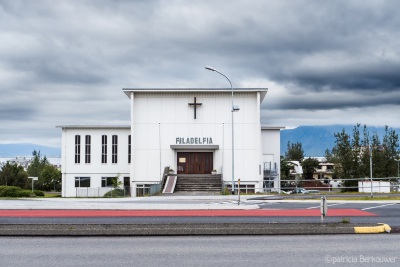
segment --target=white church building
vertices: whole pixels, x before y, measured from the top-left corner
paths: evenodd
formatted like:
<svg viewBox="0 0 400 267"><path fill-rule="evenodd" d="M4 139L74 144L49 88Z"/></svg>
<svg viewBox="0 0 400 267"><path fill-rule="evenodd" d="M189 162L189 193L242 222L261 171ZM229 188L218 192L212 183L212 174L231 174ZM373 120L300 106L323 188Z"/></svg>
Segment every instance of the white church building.
<svg viewBox="0 0 400 267"><path fill-rule="evenodd" d="M136 88L122 90L130 100L131 124L126 126L82 125L63 125L58 127L62 129L62 197L89 196L102 196L111 189L111 178L118 177L129 196L136 196L139 188L162 183L166 167L172 170L177 180L189 177L194 181L207 177L216 171L216 177L221 180L221 188L226 187L232 191L232 180L234 180L234 188L237 188L239 178L241 192L263 192L280 188L280 131L284 127L261 126L260 107L267 93L267 88L233 88L233 99L231 89L199 88Z"/></svg>

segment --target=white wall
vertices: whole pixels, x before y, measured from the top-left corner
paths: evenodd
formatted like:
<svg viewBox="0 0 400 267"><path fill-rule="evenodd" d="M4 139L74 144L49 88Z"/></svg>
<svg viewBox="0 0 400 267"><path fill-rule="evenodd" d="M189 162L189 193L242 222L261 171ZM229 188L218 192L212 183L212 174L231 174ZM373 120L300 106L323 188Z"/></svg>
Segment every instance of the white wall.
<svg viewBox="0 0 400 267"><path fill-rule="evenodd" d="M230 93L206 93L202 92L194 93L134 93L134 111L133 124L135 139L135 155L133 171L133 181L138 183L153 182L159 182L164 167L169 166L176 170L176 151L169 146L175 145L177 137L212 137L214 145L219 145L219 149L214 151L214 168L223 173L224 181L231 181L231 97ZM240 111L234 113L235 137L235 180L240 178L242 182L259 182L262 177L259 170L260 158L259 153L259 139L260 131L257 100L257 92L249 93L236 93L234 103L240 106ZM197 118L194 120L194 108L187 104L193 102L196 95L196 102L203 104L197 110Z"/></svg>
<svg viewBox="0 0 400 267"><path fill-rule="evenodd" d="M122 182L124 177L129 177L128 150L128 138L130 131L130 127L120 128L91 128L90 126L77 128L64 126L62 130L62 197L75 197L76 190L75 187L75 177L91 177L90 187L93 188L101 187L101 177L116 177L119 173ZM112 163L111 154L112 156L112 135L118 135L118 159L117 163ZM85 135L91 135L91 163L85 163ZM81 158L80 163L75 163L75 135L81 135ZM102 135L107 135L107 163L101 163L102 143Z"/></svg>
<svg viewBox="0 0 400 267"><path fill-rule="evenodd" d="M279 187L280 177L280 130L284 127L263 127L261 132L262 140L262 148L263 162L270 161L277 164L276 165L276 170L278 174L274 187L277 188Z"/></svg>

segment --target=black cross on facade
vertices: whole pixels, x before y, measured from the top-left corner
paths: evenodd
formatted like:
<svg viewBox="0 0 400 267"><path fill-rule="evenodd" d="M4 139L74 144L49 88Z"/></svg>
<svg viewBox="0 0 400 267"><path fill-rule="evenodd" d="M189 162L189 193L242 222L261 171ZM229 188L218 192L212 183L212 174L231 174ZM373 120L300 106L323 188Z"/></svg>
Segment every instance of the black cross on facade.
<svg viewBox="0 0 400 267"><path fill-rule="evenodd" d="M201 106L203 104L201 103L197 103L196 101L196 97L194 97L194 103L188 103L189 106L193 106L194 108L194 119L196 119L196 116L197 106Z"/></svg>

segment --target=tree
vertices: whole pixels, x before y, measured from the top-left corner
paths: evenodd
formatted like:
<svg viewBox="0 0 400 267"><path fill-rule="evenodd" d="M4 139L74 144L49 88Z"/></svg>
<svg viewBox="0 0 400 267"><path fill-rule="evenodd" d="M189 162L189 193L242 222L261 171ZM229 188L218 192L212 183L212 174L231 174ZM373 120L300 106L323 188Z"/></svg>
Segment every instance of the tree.
<svg viewBox="0 0 400 267"><path fill-rule="evenodd" d="M21 188L26 189L28 188L28 176L23 167L17 164L18 163L12 163L8 162L2 166L0 173L0 185L13 186L17 186Z"/></svg>
<svg viewBox="0 0 400 267"><path fill-rule="evenodd" d="M313 175L315 172L319 164L319 162L317 159L313 158L308 158L302 161L303 175L304 179L313 179Z"/></svg>
<svg viewBox="0 0 400 267"><path fill-rule="evenodd" d="M290 178L290 170L292 169L292 165L287 162L283 156L281 156L280 159L280 168L281 180L289 180Z"/></svg>
<svg viewBox="0 0 400 267"><path fill-rule="evenodd" d="M119 188L122 184L122 181L119 179L120 175L119 173L116 177L114 177L111 179L112 183L112 187L115 189Z"/></svg>
<svg viewBox="0 0 400 267"><path fill-rule="evenodd" d="M27 169L28 176L38 177L38 181L35 183L35 187L40 190L49 191L56 188L56 187L61 181L61 173L57 168L50 164L46 157L41 155L40 151L35 150L32 152L33 158Z"/></svg>
<svg viewBox="0 0 400 267"><path fill-rule="evenodd" d="M33 158L27 169L28 176L39 177L42 170L43 170L44 166L48 165L49 163L45 155L43 158L40 152L35 150L32 152Z"/></svg>
<svg viewBox="0 0 400 267"><path fill-rule="evenodd" d="M55 166L48 164L43 167L43 168L40 174L38 184L38 189L45 191L49 191L53 190L56 191L56 189L61 182L61 173Z"/></svg>
<svg viewBox="0 0 400 267"><path fill-rule="evenodd" d="M360 124L357 124L353 129L353 137L351 141L352 155L351 173L352 177L362 177L364 174L364 170L361 159L363 146L362 148L362 140L360 134Z"/></svg>
<svg viewBox="0 0 400 267"><path fill-rule="evenodd" d="M332 152L334 158L334 162L336 166L338 171L339 177L344 178L351 178L353 161L352 147L351 146L350 135L346 133L344 129L339 133L335 133L334 136L336 138L335 142L335 146L333 147Z"/></svg>
<svg viewBox="0 0 400 267"><path fill-rule="evenodd" d="M376 132L371 136L365 124L363 128L363 136L361 139L360 128L360 123L354 127L352 137L343 130L339 133L335 133L335 144L331 152L326 151L326 156L329 161L335 164L335 174L339 178L361 178L370 177L370 162L372 154L373 171L372 176L376 178L392 177L396 175L396 163L394 160L399 153L399 139L395 131L385 126L385 133L382 140ZM357 180L347 180L343 183L345 187L352 187L352 190L357 190Z"/></svg>
<svg viewBox="0 0 400 267"><path fill-rule="evenodd" d="M384 157L385 163L383 166L382 174L383 172L383 177L392 177L397 176L397 165L395 161L393 160L398 157L399 153L399 138L398 136L393 129L388 130L388 126L385 126L385 135L384 135L382 144L385 152Z"/></svg>
<svg viewBox="0 0 400 267"><path fill-rule="evenodd" d="M300 142L296 142L295 144L290 143L290 140L287 145L287 150L285 154L285 159L288 161L297 161L301 162L303 160L304 156L304 151Z"/></svg>

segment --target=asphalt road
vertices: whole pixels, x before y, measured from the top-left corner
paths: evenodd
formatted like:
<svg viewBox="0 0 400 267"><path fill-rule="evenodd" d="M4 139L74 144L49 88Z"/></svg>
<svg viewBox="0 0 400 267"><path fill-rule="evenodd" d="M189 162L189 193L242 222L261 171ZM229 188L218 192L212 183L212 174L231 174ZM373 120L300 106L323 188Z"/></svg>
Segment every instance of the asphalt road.
<svg viewBox="0 0 400 267"><path fill-rule="evenodd" d="M287 236L201 236L167 237L84 237L77 238L63 237L44 238L40 237L0 237L0 266L116 266L241 266L387 266L400 266L400 243L397 235L383 234L379 235Z"/></svg>

